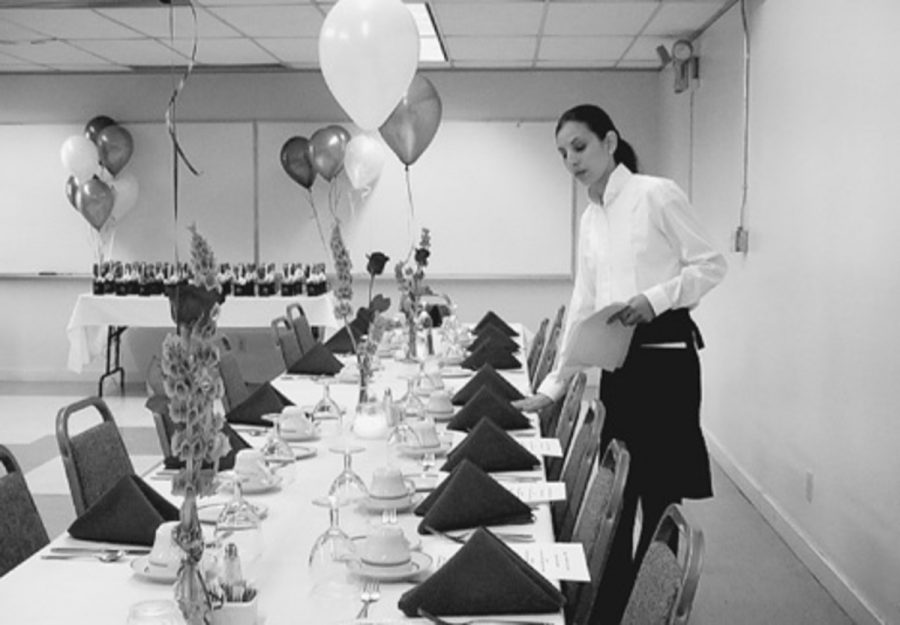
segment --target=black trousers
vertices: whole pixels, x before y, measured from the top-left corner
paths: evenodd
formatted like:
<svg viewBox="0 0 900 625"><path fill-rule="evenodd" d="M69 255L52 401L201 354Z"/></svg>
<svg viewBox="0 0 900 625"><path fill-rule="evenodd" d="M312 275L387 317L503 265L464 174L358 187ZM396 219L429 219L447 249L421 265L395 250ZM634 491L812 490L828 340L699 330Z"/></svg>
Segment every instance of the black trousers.
<svg viewBox="0 0 900 625"><path fill-rule="evenodd" d="M602 372L600 395L607 413L600 442L603 451L613 438L624 443L630 454L631 460L622 511L601 585L598 601L591 619L592 624L618 624L632 588L637 569L665 507L686 498L704 498L712 495L708 452L700 429L699 412L701 395L699 362L697 347L703 345L698 332L686 309L668 312L637 329L624 365L615 372ZM633 530L638 503L642 512L641 535L636 551L633 542ZM684 347L660 348L652 344L681 342Z"/></svg>

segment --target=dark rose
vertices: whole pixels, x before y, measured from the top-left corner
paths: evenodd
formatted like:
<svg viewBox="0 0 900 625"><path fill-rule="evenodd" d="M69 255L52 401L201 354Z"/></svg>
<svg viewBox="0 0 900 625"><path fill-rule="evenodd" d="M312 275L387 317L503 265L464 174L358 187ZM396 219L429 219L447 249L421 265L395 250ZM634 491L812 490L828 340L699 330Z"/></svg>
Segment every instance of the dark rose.
<svg viewBox="0 0 900 625"><path fill-rule="evenodd" d="M424 247L416 248L414 256L415 262L419 265L423 266L427 266L427 262L430 255L430 251Z"/></svg>
<svg viewBox="0 0 900 625"><path fill-rule="evenodd" d="M377 251L367 256L368 260L366 268L367 272L372 276L377 276L382 274L389 257L382 253Z"/></svg>

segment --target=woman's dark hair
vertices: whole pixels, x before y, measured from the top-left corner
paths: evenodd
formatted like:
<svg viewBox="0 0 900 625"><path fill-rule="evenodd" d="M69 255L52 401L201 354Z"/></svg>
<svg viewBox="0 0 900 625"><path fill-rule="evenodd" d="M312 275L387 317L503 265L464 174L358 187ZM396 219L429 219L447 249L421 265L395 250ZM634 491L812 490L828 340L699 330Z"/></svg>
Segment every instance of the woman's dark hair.
<svg viewBox="0 0 900 625"><path fill-rule="evenodd" d="M636 153L630 144L622 138L608 114L598 106L587 104L583 104L572 108L564 112L560 117L556 125L555 134L558 134L563 125L568 122L579 122L585 124L600 140L604 139L609 131L615 131L618 137L617 147L612 157L617 164L623 164L634 173L638 173L638 165Z"/></svg>

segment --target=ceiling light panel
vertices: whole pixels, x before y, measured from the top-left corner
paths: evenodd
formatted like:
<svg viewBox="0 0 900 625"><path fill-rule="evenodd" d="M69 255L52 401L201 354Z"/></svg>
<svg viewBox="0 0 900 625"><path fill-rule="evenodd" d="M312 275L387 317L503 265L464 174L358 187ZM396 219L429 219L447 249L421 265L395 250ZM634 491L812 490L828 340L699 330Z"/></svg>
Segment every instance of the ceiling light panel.
<svg viewBox="0 0 900 625"><path fill-rule="evenodd" d="M210 8L210 12L225 21L241 33L248 36L275 37L318 37L324 19L319 10L310 5L282 5L278 6L254 6Z"/></svg>
<svg viewBox="0 0 900 625"><path fill-rule="evenodd" d="M632 41L633 37L608 36L610 37L542 37L537 59L544 61L616 61L621 57Z"/></svg>
<svg viewBox="0 0 900 625"><path fill-rule="evenodd" d="M179 7L172 9L160 6L159 8L119 8L98 10L99 13L110 19L123 24L149 37L164 38L170 38L170 11L172 13L175 38L193 38L194 22L191 10L185 7ZM236 37L240 34L222 21L199 8L197 12L197 32L203 37Z"/></svg>
<svg viewBox="0 0 900 625"><path fill-rule="evenodd" d="M442 34L446 36L461 35L473 36L486 35L534 35L538 33L543 12L543 5L539 3L456 3L450 4L434 3L433 9Z"/></svg>
<svg viewBox="0 0 900 625"><path fill-rule="evenodd" d="M488 64L498 61L533 61L537 42L537 37L449 37L444 38L450 57L454 62L480 60Z"/></svg>
<svg viewBox="0 0 900 625"><path fill-rule="evenodd" d="M675 37L682 37L691 36L716 15L722 7L722 1L718 0L714 2L664 2L657 13L652 18L643 33L649 35L659 35Z"/></svg>
<svg viewBox="0 0 900 625"><path fill-rule="evenodd" d="M124 39L142 37L139 33L114 22L91 10L83 9L50 9L34 10L14 9L12 10L0 10L0 18L31 29L43 34L64 39L74 39L88 36L95 39Z"/></svg>
<svg viewBox="0 0 900 625"><path fill-rule="evenodd" d="M215 39L205 40L198 44L196 61L201 64L210 65L267 65L278 64L278 60L272 55L249 39ZM190 57L192 40L176 40L173 45L181 54Z"/></svg>
<svg viewBox="0 0 900 625"><path fill-rule="evenodd" d="M187 58L161 43L152 39L145 39L141 40L83 40L78 42L78 46L100 57L124 66L162 66L170 64L185 64Z"/></svg>
<svg viewBox="0 0 900 625"><path fill-rule="evenodd" d="M553 2L548 5L544 31L544 35L623 35L632 34L640 31L653 13L660 6L658 1L639 0L634 2L603 2L599 3Z"/></svg>

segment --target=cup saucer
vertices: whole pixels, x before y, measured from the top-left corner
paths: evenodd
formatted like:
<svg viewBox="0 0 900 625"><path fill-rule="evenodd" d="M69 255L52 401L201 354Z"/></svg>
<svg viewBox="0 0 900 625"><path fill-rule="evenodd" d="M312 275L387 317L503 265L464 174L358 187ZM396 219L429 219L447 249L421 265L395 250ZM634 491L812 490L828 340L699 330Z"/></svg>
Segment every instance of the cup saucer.
<svg viewBox="0 0 900 625"><path fill-rule="evenodd" d="M409 546L410 551L419 551L422 546L422 542L421 537L416 534L405 537ZM357 535L351 537L351 540L356 547L358 552L363 542L369 537L366 535Z"/></svg>
<svg viewBox="0 0 900 625"><path fill-rule="evenodd" d="M310 431L303 432L287 429L283 424L281 431L281 435L284 440L290 442L311 442L319 440L321 436L318 427L314 426Z"/></svg>
<svg viewBox="0 0 900 625"><path fill-rule="evenodd" d="M347 565L351 573L359 576L388 582L393 581L402 581L413 577L428 570L432 564L432 557L422 552L412 551L410 561L401 565L393 566L370 564L358 559L348 560Z"/></svg>
<svg viewBox="0 0 900 625"><path fill-rule="evenodd" d="M176 582L179 565L162 566L151 564L149 560L149 556L139 556L131 561L131 567L135 574L142 579L153 582L170 584Z"/></svg>
<svg viewBox="0 0 900 625"><path fill-rule="evenodd" d="M257 494L270 492L280 487L284 478L276 472L270 476L253 476L241 481L241 486L243 494ZM223 472L230 477L234 475L233 471ZM230 491L230 485L227 485L223 488Z"/></svg>
<svg viewBox="0 0 900 625"><path fill-rule="evenodd" d="M199 505L197 511L199 520L203 524L214 525L217 523L219 515L227 504L226 500L221 502L209 503ZM268 515L268 507L264 504L251 504L256 511L260 519L265 519Z"/></svg>
<svg viewBox="0 0 900 625"><path fill-rule="evenodd" d="M429 453L433 453L437 456L442 456L447 454L451 447L451 442L442 442L436 446L424 446L404 444L397 447L400 452L404 455L417 458Z"/></svg>
<svg viewBox="0 0 900 625"><path fill-rule="evenodd" d="M407 510L413 507L419 503L420 497L417 497L415 493L408 493L400 497L392 498L381 498L369 495L360 500L360 505L370 511L381 511L393 509L399 512Z"/></svg>

